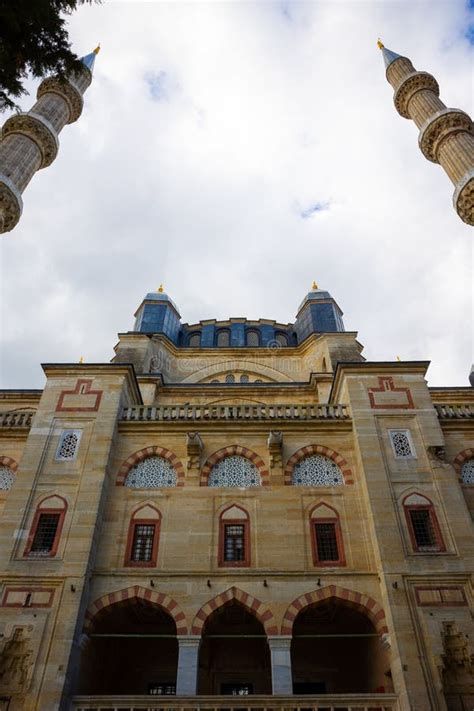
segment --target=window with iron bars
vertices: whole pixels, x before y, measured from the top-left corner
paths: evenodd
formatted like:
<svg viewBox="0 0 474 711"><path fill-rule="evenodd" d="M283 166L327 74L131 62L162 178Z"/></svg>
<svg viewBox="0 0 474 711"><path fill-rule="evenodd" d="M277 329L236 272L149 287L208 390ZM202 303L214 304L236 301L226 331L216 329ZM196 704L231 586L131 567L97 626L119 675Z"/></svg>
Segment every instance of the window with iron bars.
<svg viewBox="0 0 474 711"><path fill-rule="evenodd" d="M155 531L155 524L135 524L133 538L131 553L131 561L136 562L148 562L152 560Z"/></svg>
<svg viewBox="0 0 474 711"><path fill-rule="evenodd" d="M339 562L340 556L338 546L336 527L336 523L332 522L319 522L314 524L317 556L318 562Z"/></svg>
<svg viewBox="0 0 474 711"><path fill-rule="evenodd" d="M441 547L434 522L431 509L427 508L417 508L409 509L409 515L415 543L417 551L439 551Z"/></svg>
<svg viewBox="0 0 474 711"><path fill-rule="evenodd" d="M226 524L224 530L224 562L240 562L245 560L245 526L242 524Z"/></svg>
<svg viewBox="0 0 474 711"><path fill-rule="evenodd" d="M29 554L31 556L41 556L50 554L53 549L59 523L60 519L60 513L42 513L39 516Z"/></svg>

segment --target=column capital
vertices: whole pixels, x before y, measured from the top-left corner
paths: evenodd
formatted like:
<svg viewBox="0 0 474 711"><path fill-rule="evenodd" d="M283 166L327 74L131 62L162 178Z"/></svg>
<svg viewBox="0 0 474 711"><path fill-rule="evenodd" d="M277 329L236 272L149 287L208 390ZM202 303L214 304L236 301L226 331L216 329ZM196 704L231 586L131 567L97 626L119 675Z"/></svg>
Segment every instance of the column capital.
<svg viewBox="0 0 474 711"><path fill-rule="evenodd" d="M177 640L180 647L188 646L192 647L193 646L198 646L200 643L202 638L201 635L177 635Z"/></svg>

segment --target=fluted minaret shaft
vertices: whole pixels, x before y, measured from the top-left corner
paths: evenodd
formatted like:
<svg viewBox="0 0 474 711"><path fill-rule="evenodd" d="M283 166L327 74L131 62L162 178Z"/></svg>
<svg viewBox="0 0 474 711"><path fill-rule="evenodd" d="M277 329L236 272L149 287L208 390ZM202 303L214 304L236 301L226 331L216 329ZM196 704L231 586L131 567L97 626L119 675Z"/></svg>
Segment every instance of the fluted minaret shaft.
<svg viewBox="0 0 474 711"><path fill-rule="evenodd" d="M448 108L439 98L439 88L436 80L431 74L416 70L409 59L401 56L387 49L379 42L384 57L387 79L394 89L394 104L399 114L405 118L413 120L419 129L419 147L424 156L429 160L441 165L455 186L453 202L456 211L463 221L474 226L474 137L472 121L468 114L458 109Z"/></svg>
<svg viewBox="0 0 474 711"><path fill-rule="evenodd" d="M83 106L83 95L92 81L92 65L98 50L82 59L83 66L80 72L64 79L55 76L44 79L38 89L36 102L30 111L11 116L2 127L0 143L0 234L12 230L19 221L22 211L22 194L35 172L50 165L56 157L59 145L58 135L66 124L75 122L81 114Z"/></svg>

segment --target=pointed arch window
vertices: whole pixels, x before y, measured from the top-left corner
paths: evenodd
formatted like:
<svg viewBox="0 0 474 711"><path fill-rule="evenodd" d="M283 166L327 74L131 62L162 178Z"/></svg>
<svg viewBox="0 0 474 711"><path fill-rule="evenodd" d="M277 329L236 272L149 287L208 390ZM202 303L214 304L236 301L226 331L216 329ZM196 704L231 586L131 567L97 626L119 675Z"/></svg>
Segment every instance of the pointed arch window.
<svg viewBox="0 0 474 711"><path fill-rule="evenodd" d="M413 493L405 498L403 502L404 509L413 550L420 553L435 552L441 552L445 551L445 547L435 510L432 502L425 496L417 493Z"/></svg>
<svg viewBox="0 0 474 711"><path fill-rule="evenodd" d="M311 538L314 565L318 567L322 567L345 566L345 561L344 548L339 516L335 509L326 504L322 503L312 509L310 516Z"/></svg>
<svg viewBox="0 0 474 711"><path fill-rule="evenodd" d="M125 566L130 567L156 567L161 518L160 512L153 506L148 504L138 509L133 515L130 521L125 558Z"/></svg>
<svg viewBox="0 0 474 711"><path fill-rule="evenodd" d="M54 557L57 552L67 507L66 501L61 496L51 496L41 501L38 505L33 519L24 554L24 556L37 558Z"/></svg>
<svg viewBox="0 0 474 711"><path fill-rule="evenodd" d="M219 520L219 540L218 563L220 567L248 567L250 564L250 526L248 513L242 508L236 505L232 505L224 510L221 514Z"/></svg>

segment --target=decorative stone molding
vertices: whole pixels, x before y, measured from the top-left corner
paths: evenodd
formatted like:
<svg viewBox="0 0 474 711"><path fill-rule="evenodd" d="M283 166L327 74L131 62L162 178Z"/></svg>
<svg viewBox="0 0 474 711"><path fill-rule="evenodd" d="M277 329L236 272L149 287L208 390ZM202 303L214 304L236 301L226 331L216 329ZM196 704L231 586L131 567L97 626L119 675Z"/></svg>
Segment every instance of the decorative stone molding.
<svg viewBox="0 0 474 711"><path fill-rule="evenodd" d="M15 473L17 472L18 466L17 462L12 458L7 456L0 456L0 466L4 466L8 467Z"/></svg>
<svg viewBox="0 0 474 711"><path fill-rule="evenodd" d="M474 225L474 169L471 169L461 180L457 186L453 196L453 204L460 218L466 223L470 225Z"/></svg>
<svg viewBox="0 0 474 711"><path fill-rule="evenodd" d="M439 147L446 138L454 133L465 131L471 133L473 129L472 121L466 113L458 109L447 108L437 112L424 123L420 130L418 142L420 149L425 157L432 162L439 163L438 156Z"/></svg>
<svg viewBox="0 0 474 711"><path fill-rule="evenodd" d="M49 93L53 93L58 95L65 100L69 108L69 114L68 124L75 122L80 116L82 112L84 103L82 95L78 88L67 79L61 79L57 76L52 76L43 80L37 90L37 99Z"/></svg>
<svg viewBox="0 0 474 711"><path fill-rule="evenodd" d="M196 635L201 635L206 620L214 611L234 599L241 603L245 608L261 622L268 636L278 635L278 628L273 614L268 605L249 594L236 587L232 587L210 600L198 611L192 623L191 634Z"/></svg>
<svg viewBox="0 0 474 711"><path fill-rule="evenodd" d="M446 452L444 446L435 445L428 447L428 453L431 459L446 462Z"/></svg>
<svg viewBox="0 0 474 711"><path fill-rule="evenodd" d="M12 116L6 121L2 129L2 140L10 134L21 134L26 136L36 143L41 153L42 159L40 169L47 167L55 160L58 150L59 144L56 132L50 123L43 117L30 111L29 113L23 113Z"/></svg>
<svg viewBox="0 0 474 711"><path fill-rule="evenodd" d="M282 465L282 457L283 439L283 435L281 431L270 431L267 442L269 452L270 462L270 468L278 467Z"/></svg>
<svg viewBox="0 0 474 711"><path fill-rule="evenodd" d="M200 464L200 460L201 454L203 447L203 443L201 438L198 432L186 433L187 460L187 470L199 468Z"/></svg>
<svg viewBox="0 0 474 711"><path fill-rule="evenodd" d="M409 103L414 94L421 90L427 89L432 91L439 97L439 86L435 78L430 74L426 72L414 72L406 77L395 92L393 100L398 113L405 118L411 119L408 109Z"/></svg>
<svg viewBox="0 0 474 711"><path fill-rule="evenodd" d="M16 225L21 217L23 206L21 195L11 180L1 172L0 175L0 233L11 231Z"/></svg>

